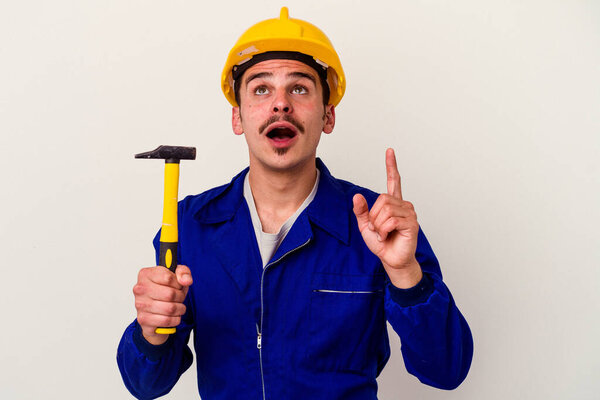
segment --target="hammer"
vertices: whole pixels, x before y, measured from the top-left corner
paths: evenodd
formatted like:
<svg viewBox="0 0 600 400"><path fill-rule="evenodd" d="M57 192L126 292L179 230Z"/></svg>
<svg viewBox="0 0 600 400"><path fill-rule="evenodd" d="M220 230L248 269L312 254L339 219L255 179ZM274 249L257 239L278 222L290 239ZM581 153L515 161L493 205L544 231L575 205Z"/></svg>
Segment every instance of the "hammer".
<svg viewBox="0 0 600 400"><path fill-rule="evenodd" d="M162 229L161 229L159 253L159 265L167 268L174 273L178 264L177 252L178 242L178 195L179 165L180 161L185 159L194 160L196 157L196 148L192 147L170 146L162 145L151 151L138 154L134 158L159 159L165 159L164 187L164 199ZM171 334L176 332L176 327L159 327L154 331L158 334Z"/></svg>

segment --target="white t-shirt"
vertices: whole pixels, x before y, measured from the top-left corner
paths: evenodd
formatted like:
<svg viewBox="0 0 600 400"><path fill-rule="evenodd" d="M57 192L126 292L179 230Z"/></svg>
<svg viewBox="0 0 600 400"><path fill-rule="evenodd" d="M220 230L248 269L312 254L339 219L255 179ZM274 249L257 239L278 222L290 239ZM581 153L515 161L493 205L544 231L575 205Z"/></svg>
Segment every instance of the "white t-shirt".
<svg viewBox="0 0 600 400"><path fill-rule="evenodd" d="M297 218L302 212L312 201L316 194L320 177L320 172L317 168L317 175L315 183L309 195L300 206L297 211L284 222L277 233L271 234L263 232L261 224L254 201L249 181L249 174L246 174L243 193L248 206L262 260L264 268L266 266L289 231Z"/></svg>

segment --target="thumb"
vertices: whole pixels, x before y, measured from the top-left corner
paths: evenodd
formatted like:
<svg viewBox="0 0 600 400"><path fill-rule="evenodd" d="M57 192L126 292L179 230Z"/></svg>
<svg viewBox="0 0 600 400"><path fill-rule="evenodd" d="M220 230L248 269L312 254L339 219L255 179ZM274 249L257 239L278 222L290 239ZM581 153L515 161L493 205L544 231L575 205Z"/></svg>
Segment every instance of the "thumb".
<svg viewBox="0 0 600 400"><path fill-rule="evenodd" d="M180 284L185 287L190 286L193 282L193 281L190 269L187 266L183 265L178 265L176 271L176 276L179 283Z"/></svg>
<svg viewBox="0 0 600 400"><path fill-rule="evenodd" d="M353 198L353 211L357 219L358 227L361 232L368 227L369 221L369 211L367 202L363 195L359 194L355 194Z"/></svg>

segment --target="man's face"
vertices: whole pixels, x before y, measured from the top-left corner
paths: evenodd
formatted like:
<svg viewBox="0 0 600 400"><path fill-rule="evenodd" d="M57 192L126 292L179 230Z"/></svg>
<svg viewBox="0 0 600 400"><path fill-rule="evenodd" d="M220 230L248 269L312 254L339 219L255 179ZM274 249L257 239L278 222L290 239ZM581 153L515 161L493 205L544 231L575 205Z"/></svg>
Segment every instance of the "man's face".
<svg viewBox="0 0 600 400"><path fill-rule="evenodd" d="M322 132L331 133L335 123L334 105L323 106L322 89L317 72L306 64L293 60L279 60L275 59L261 62L248 69L243 75L239 95L241 105L232 109L232 126L235 134L244 134L249 148L251 166L259 163L263 168L280 171L295 169L315 160L317 147Z"/></svg>

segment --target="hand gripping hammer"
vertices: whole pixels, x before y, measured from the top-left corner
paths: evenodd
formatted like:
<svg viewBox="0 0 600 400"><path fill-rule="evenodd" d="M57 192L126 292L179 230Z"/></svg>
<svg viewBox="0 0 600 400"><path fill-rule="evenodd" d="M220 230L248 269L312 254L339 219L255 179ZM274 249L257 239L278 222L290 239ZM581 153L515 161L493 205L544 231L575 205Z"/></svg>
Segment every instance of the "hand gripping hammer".
<svg viewBox="0 0 600 400"><path fill-rule="evenodd" d="M151 151L134 155L135 158L158 159L165 159L164 187L164 195L163 218L160 237L159 258L159 265L167 268L174 273L178 263L177 253L178 241L178 195L179 165L180 161L185 159L194 160L196 157L196 148L192 147L168 146L163 145ZM176 327L159 327L154 331L158 334L171 334L176 332Z"/></svg>

